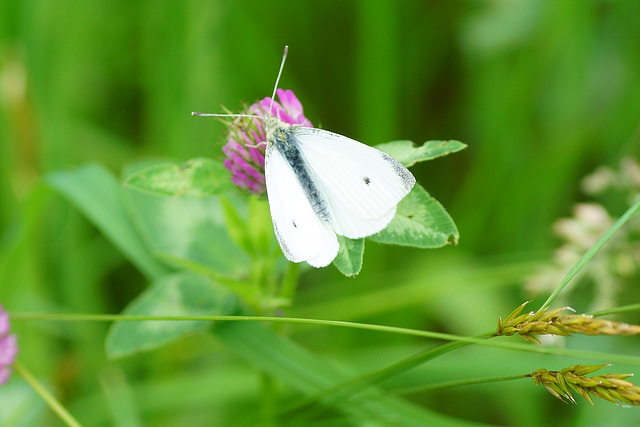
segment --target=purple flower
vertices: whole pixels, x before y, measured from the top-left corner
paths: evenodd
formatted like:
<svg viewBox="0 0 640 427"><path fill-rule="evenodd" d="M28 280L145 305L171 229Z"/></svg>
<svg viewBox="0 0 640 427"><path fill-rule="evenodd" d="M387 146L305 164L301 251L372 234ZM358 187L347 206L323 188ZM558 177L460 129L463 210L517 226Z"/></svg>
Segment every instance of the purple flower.
<svg viewBox="0 0 640 427"><path fill-rule="evenodd" d="M227 144L222 148L227 158L224 162L224 166L232 173L232 182L238 186L245 189L254 194L263 194L266 190L264 171L265 135L262 120L243 117L240 117L229 123L229 134L227 138ZM308 127L313 127L310 121L304 117L302 104L291 90L278 89L277 93L280 103L274 101L271 108L271 114L286 123L300 125ZM252 105L247 109L247 113L259 116L264 116L268 114L271 98L267 97Z"/></svg>
<svg viewBox="0 0 640 427"><path fill-rule="evenodd" d="M18 351L16 335L9 335L10 326L9 321L9 316L7 312L3 310L2 306L0 304L0 385L6 382L11 374L11 366L13 363L16 355Z"/></svg>

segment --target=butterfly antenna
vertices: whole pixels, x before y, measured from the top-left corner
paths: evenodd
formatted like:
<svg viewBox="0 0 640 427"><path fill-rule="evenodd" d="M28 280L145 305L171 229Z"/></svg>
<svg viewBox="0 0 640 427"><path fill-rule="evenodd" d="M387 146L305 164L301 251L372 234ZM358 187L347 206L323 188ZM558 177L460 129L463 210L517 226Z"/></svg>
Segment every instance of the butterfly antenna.
<svg viewBox="0 0 640 427"><path fill-rule="evenodd" d="M276 94L279 82L284 66L288 52L288 46L285 46L282 59L281 65L277 76L270 103L268 112L272 115L272 107Z"/></svg>
<svg viewBox="0 0 640 427"><path fill-rule="evenodd" d="M260 118L260 117L256 115L240 114L227 114L211 113L193 112L190 114L194 116L209 117L235 117L233 118L241 117L256 118Z"/></svg>
<svg viewBox="0 0 640 427"><path fill-rule="evenodd" d="M288 52L288 46L285 46L283 54L282 60L273 91L270 103L268 112L272 115L272 108L276 94L279 82L284 66ZM237 114L222 114L212 113L192 112L191 114L194 116L209 117L238 117L261 118L257 115Z"/></svg>

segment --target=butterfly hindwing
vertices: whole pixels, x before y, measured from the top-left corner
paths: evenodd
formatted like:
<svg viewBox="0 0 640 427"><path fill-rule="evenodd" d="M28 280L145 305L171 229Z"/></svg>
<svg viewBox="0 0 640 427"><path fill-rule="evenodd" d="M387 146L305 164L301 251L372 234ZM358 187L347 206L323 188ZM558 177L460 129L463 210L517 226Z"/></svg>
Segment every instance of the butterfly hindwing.
<svg viewBox="0 0 640 427"><path fill-rule="evenodd" d="M365 237L384 229L394 217L397 205L409 192L415 183L415 178L403 165L385 153L344 136L320 129L297 126L292 126L291 131L308 166L310 174L324 197L331 214L333 229L339 234L351 238Z"/></svg>
<svg viewBox="0 0 640 427"><path fill-rule="evenodd" d="M274 144L268 144L265 156L265 168L266 184L272 220L276 236L284 254L289 261L298 262L305 261L315 267L322 267L328 265L336 256L339 246L336 236L330 225L321 220L314 211L295 174L283 156Z"/></svg>

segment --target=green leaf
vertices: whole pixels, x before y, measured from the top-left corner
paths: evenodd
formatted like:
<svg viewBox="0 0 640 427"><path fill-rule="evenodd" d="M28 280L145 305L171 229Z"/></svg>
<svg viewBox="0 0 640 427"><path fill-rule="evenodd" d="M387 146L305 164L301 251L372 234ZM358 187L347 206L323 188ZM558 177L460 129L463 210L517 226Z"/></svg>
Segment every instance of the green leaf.
<svg viewBox="0 0 640 427"><path fill-rule="evenodd" d="M203 158L195 158L178 165L171 163L164 163L150 166L136 172L124 180L125 186L158 195L173 196L206 197L216 195L234 188L229 171L220 163L211 159Z"/></svg>
<svg viewBox="0 0 640 427"><path fill-rule="evenodd" d="M45 402L42 398L24 379L20 379L16 372L11 380L0 387L0 420L0 425L10 427L27 427L37 425L41 423L43 419L43 414L51 418L51 410L46 407ZM47 384L47 388L50 388L50 384Z"/></svg>
<svg viewBox="0 0 640 427"><path fill-rule="evenodd" d="M411 166L418 162L430 160L466 149L467 145L456 140L440 141L438 140L425 142L422 146L416 146L410 141L395 141L377 145L376 148L390 155L407 167Z"/></svg>
<svg viewBox="0 0 640 427"><path fill-rule="evenodd" d="M122 201L120 183L110 172L100 165L89 164L73 170L50 173L45 178L47 184L60 193L78 208L105 236L109 240L148 278L155 278L165 274L170 270L152 256L134 227L127 215Z"/></svg>
<svg viewBox="0 0 640 427"><path fill-rule="evenodd" d="M190 264L214 273L230 276L239 276L245 273L249 264L249 256L232 239L227 228L222 202L219 197L198 198L161 196L124 187L124 201L135 223L148 245L156 255L166 260L180 259L182 266ZM231 200L241 208L243 201Z"/></svg>
<svg viewBox="0 0 640 427"><path fill-rule="evenodd" d="M190 272L181 272L161 278L128 305L122 314L147 316L160 315L164 316L171 315L181 316L198 315L231 315L237 310L237 297L222 286ZM113 323L106 341L107 355L112 358L123 357L141 351L147 351L176 340L186 335L205 331L212 326L210 321L173 320L165 321L124 321Z"/></svg>
<svg viewBox="0 0 640 427"><path fill-rule="evenodd" d="M368 238L379 243L393 244L423 248L436 248L451 243L457 243L459 233L452 219L440 203L428 194L422 186L416 184L410 193L402 200L398 206L397 214L387 228Z"/></svg>
<svg viewBox="0 0 640 427"><path fill-rule="evenodd" d="M364 243L364 239L351 239L337 234L338 241L340 246L339 251L336 257L333 261L333 265L343 274L346 276L356 276L360 271L363 263Z"/></svg>

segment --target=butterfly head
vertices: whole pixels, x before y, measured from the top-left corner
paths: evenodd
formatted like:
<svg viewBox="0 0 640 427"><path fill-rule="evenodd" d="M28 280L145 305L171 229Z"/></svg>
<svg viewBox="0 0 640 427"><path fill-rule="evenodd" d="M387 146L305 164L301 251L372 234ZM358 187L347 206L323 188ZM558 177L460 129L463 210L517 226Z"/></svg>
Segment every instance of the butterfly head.
<svg viewBox="0 0 640 427"><path fill-rule="evenodd" d="M266 146L279 138L285 141L287 128L292 125L312 126L311 122L304 116L302 105L293 92L294 91L278 89L278 101L274 101L271 97L267 97L255 103L237 115L225 115L235 119L225 122L227 126L227 142L223 148L225 156L224 166L232 173L232 183L255 194L262 194L266 191L264 171Z"/></svg>

